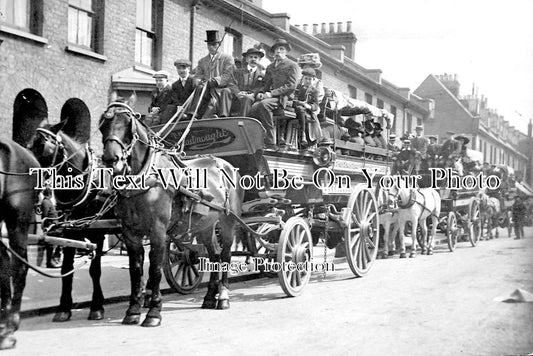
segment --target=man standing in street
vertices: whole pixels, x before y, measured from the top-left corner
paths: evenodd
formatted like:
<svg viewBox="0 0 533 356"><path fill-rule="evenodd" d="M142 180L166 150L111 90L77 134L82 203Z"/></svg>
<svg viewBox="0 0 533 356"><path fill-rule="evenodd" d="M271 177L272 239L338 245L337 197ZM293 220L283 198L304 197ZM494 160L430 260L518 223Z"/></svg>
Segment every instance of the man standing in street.
<svg viewBox="0 0 533 356"><path fill-rule="evenodd" d="M212 117L216 115L219 117L225 117L229 116L232 102L232 93L230 87L234 84L233 73L235 66L233 56L219 52L221 41L217 30L209 30L205 32L207 36L206 42L208 51L208 55L200 59L195 70L195 79L198 85L201 80L207 87L197 115L199 117ZM197 90L199 96L202 90ZM199 102L196 98L195 103Z"/></svg>
<svg viewBox="0 0 533 356"><path fill-rule="evenodd" d="M177 106L177 111L180 111L185 102L193 92L195 87L193 78L190 75L191 62L189 60L178 58L174 63L178 73L178 79L172 84L171 89L172 104Z"/></svg>
<svg viewBox="0 0 533 356"><path fill-rule="evenodd" d="M265 71L263 67L259 65L259 60L265 55L260 51L251 47L243 55L243 59L247 64L242 68L235 70L234 75L236 84L231 88L234 96L232 111L236 113L239 116L245 117L249 115L256 96L257 91L261 89L262 85L262 81L265 74Z"/></svg>
<svg viewBox="0 0 533 356"><path fill-rule="evenodd" d="M423 127L419 125L415 127L416 133L416 137L412 139L412 147L415 151L416 156L415 157L415 173L418 174L421 169L422 162L427 162L427 151L429 144L429 140L422 135L423 131Z"/></svg>
<svg viewBox="0 0 533 356"><path fill-rule="evenodd" d="M516 236L515 239L519 239L524 238L524 227L526 215L526 207L522 200L522 198L518 195L515 196L515 201L512 206L512 217L514 225L515 233Z"/></svg>
<svg viewBox="0 0 533 356"><path fill-rule="evenodd" d="M271 48L275 55L275 60L267 67L262 90L257 95L258 101L252 107L251 116L259 120L263 125L266 130L265 143L265 148L277 150L275 128L273 118L273 111L280 108L285 109L290 96L294 93L300 74L300 69L297 63L287 58L287 54L291 49L290 44L284 39L277 39ZM280 140L279 145L286 144Z"/></svg>

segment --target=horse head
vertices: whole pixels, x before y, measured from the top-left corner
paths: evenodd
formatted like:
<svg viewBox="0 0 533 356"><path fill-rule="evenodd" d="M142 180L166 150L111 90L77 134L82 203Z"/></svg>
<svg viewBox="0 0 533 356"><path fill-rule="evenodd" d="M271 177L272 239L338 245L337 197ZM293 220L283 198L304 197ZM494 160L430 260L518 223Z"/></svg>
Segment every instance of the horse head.
<svg viewBox="0 0 533 356"><path fill-rule="evenodd" d="M415 191L413 188L409 188L401 187L402 188L398 188L397 195L397 203L400 208L407 208L411 206L414 203L415 199Z"/></svg>
<svg viewBox="0 0 533 356"><path fill-rule="evenodd" d="M141 123L139 114L134 112L129 103L115 102L111 102L100 120L100 129L102 136L104 146L102 160L107 167L113 168L113 174L136 173L141 169L149 147L149 136L146 127Z"/></svg>

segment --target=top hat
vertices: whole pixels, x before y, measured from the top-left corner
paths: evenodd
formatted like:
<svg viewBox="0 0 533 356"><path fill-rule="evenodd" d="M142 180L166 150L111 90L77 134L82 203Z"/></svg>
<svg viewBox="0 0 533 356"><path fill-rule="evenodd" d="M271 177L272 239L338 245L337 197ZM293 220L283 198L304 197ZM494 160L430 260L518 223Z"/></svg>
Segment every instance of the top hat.
<svg viewBox="0 0 533 356"><path fill-rule="evenodd" d="M308 53L306 54L302 54L299 58L297 62L302 68L305 65L310 65L313 69L318 69L323 66L322 65L319 54L317 53Z"/></svg>
<svg viewBox="0 0 533 356"><path fill-rule="evenodd" d="M217 30L208 30L207 29L206 34L207 40L206 38L205 42L210 43L216 43L221 42L221 39L219 37L219 31Z"/></svg>
<svg viewBox="0 0 533 356"><path fill-rule="evenodd" d="M153 78L164 78L168 79L169 78L169 74L168 72L164 70L160 70L153 74Z"/></svg>
<svg viewBox="0 0 533 356"><path fill-rule="evenodd" d="M176 67L181 66L191 67L191 61L187 59L186 59L179 58L174 61L174 64Z"/></svg>
<svg viewBox="0 0 533 356"><path fill-rule="evenodd" d="M271 51L273 52L275 51L277 47L282 46L286 47L287 51L291 51L291 49L292 49L290 45L286 40L282 38L277 38L274 43L271 47Z"/></svg>
<svg viewBox="0 0 533 356"><path fill-rule="evenodd" d="M255 55L259 56L260 58L264 57L264 53L262 52L258 49L253 48L249 48L246 52L242 53L242 57L244 58L248 55L254 54Z"/></svg>
<svg viewBox="0 0 533 356"><path fill-rule="evenodd" d="M305 68L307 69L303 69L301 73L302 73L302 76L307 76L316 77L316 73L314 69L312 68Z"/></svg>

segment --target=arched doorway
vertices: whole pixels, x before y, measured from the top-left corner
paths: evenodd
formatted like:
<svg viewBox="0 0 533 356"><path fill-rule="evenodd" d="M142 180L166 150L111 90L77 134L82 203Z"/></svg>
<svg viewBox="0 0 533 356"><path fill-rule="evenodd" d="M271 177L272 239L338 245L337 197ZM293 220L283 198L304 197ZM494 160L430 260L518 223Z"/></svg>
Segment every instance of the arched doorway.
<svg viewBox="0 0 533 356"><path fill-rule="evenodd" d="M26 147L36 131L36 129L42 121L48 119L48 110L46 102L42 95L37 91L30 88L26 88L17 95L14 102L13 115L13 140L24 147Z"/></svg>
<svg viewBox="0 0 533 356"><path fill-rule="evenodd" d="M66 101L61 110L60 118L62 131L71 137L75 138L79 142L85 143L90 139L91 129L91 121L90 112L86 104L81 99L75 98L71 98Z"/></svg>

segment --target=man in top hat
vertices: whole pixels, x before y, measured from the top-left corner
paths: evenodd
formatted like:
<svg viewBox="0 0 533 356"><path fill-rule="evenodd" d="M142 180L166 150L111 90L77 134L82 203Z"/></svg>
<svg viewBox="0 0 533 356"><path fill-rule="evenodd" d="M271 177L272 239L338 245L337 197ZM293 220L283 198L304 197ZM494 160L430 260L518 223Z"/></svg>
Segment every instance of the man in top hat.
<svg viewBox="0 0 533 356"><path fill-rule="evenodd" d="M416 133L416 137L411 140L411 145L414 150L416 154L415 159L415 171L417 175L421 168L422 162L427 163L427 149L429 145L429 139L423 136L423 127L419 125L415 128Z"/></svg>
<svg viewBox="0 0 533 356"><path fill-rule="evenodd" d="M162 70L155 73L153 76L156 82L156 88L152 93L151 97L152 99L148 111L151 117L147 117L146 122L147 125L151 126L165 123L172 117L176 110L176 106L172 105L171 85L168 83L169 75L167 71Z"/></svg>
<svg viewBox="0 0 533 356"><path fill-rule="evenodd" d="M285 39L277 39L271 48L275 55L275 60L267 68L262 88L257 95L258 102L252 105L252 109L251 116L259 120L263 125L266 130L265 144L266 148L273 149L277 149L275 134L275 128L273 120L273 111L280 108L285 109L290 95L294 93L300 73L300 69L295 62L286 57L291 48L290 44ZM279 142L282 146L285 142Z"/></svg>
<svg viewBox="0 0 533 356"><path fill-rule="evenodd" d="M234 97L232 105L232 112L244 117L249 116L252 106L255 101L255 97L257 93L262 87L262 81L265 74L265 69L259 64L259 60L265 55L261 51L254 48L250 48L242 55L247 64L243 68L237 69L233 72L234 78L234 84L231 88Z"/></svg>
<svg viewBox="0 0 533 356"><path fill-rule="evenodd" d="M177 106L179 112L182 108L182 107L186 101L193 92L195 88L195 84L192 76L190 75L191 63L188 59L183 59L179 58L175 60L174 64L177 70L178 75L178 79L173 83L171 87L172 97L172 104Z"/></svg>
<svg viewBox="0 0 533 356"><path fill-rule="evenodd" d="M316 141L323 136L319 121L317 116L319 109L319 93L317 88L313 86L313 80L316 76L315 70L311 68L307 68L302 71L302 81L297 87L295 93L295 100L293 100L293 105L296 115L300 122L301 132L301 138L300 143L303 149L309 146L309 141Z"/></svg>
<svg viewBox="0 0 533 356"><path fill-rule="evenodd" d="M216 114L220 117L225 117L229 116L232 100L232 95L230 87L233 83L234 58L230 55L220 52L221 39L219 39L218 31L213 30L206 31L207 36L206 40L208 55L200 59L195 70L195 78L197 82L202 81L207 88L198 113L198 117L211 117ZM201 89L196 92L200 93Z"/></svg>

